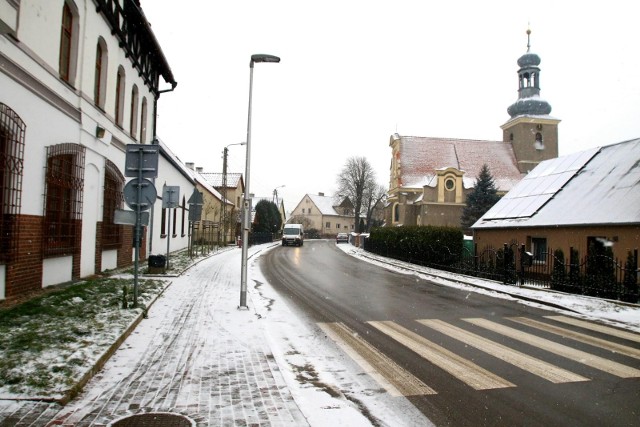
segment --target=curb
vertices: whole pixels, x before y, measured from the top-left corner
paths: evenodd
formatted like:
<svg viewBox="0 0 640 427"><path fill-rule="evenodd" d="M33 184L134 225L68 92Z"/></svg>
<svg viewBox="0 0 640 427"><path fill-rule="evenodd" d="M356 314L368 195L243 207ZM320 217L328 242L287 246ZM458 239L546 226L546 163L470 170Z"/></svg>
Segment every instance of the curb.
<svg viewBox="0 0 640 427"><path fill-rule="evenodd" d="M386 261L367 254L361 253L360 256L391 265L395 267L431 276L474 287L510 296L510 297L530 302L534 302L539 304L579 314L579 312L561 305L550 302L528 297L510 292L489 287L482 286L468 281L451 278L429 272L420 271L416 269L409 268L405 266L396 264L392 262ZM526 287L529 289L536 289L534 288ZM551 291L557 293L557 291Z"/></svg>

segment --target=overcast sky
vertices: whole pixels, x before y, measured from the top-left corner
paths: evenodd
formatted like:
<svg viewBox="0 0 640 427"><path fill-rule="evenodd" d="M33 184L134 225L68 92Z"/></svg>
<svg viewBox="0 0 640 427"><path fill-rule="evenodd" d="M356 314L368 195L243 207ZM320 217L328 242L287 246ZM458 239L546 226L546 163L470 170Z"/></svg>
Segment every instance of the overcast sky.
<svg viewBox="0 0 640 427"><path fill-rule="evenodd" d="M336 190L336 177L350 156L365 156L376 170L378 182L388 187L390 158L389 137L396 132L402 135L502 140L501 125L508 121L507 107L517 99L517 59L527 51L527 25L531 27L531 51L541 56L540 95L552 105L552 116L559 119L560 155L640 137L640 34L637 23L640 7L637 0L610 0L605 2L521 1L330 0L316 1L290 0L193 0L179 3L167 0L141 0L141 4L179 85L174 91L162 94L158 103L158 136L185 162L193 162L208 172L222 172L222 148L246 140L247 130L250 55L258 52L282 57L280 64L255 64L254 73L250 191L257 196L271 196L276 186L289 211L308 193L332 195ZM229 171L244 173L245 147L229 146Z"/></svg>

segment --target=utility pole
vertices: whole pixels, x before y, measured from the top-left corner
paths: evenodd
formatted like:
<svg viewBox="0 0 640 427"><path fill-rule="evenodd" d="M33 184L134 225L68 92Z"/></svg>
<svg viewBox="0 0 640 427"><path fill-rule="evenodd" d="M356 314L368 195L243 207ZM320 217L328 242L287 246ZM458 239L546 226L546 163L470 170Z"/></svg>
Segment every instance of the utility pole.
<svg viewBox="0 0 640 427"><path fill-rule="evenodd" d="M227 239L227 224L226 211L227 189L227 165L228 147L224 147L223 154L223 166L222 189L222 220L223 238L223 242L226 247Z"/></svg>

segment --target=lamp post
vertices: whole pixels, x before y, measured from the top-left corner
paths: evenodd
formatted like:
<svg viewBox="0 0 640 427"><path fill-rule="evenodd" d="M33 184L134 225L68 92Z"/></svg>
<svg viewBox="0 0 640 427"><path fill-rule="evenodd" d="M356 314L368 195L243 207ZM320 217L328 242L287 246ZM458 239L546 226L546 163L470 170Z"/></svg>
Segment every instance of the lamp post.
<svg viewBox="0 0 640 427"><path fill-rule="evenodd" d="M222 209L221 219L222 223L221 226L223 235L222 239L226 247L227 237L227 220L226 216L227 194L227 167L228 147L236 145L246 145L246 142L241 142L239 143L233 143L228 145L224 147L223 152L223 165L222 188L222 201L221 199Z"/></svg>
<svg viewBox="0 0 640 427"><path fill-rule="evenodd" d="M239 308L248 308L246 303L247 285L247 271L249 232L251 225L251 209L250 186L250 164L251 140L252 95L254 63L280 63L280 58L276 56L265 54L255 54L251 56L250 65L250 76L247 131L246 146L245 184L243 206L243 225L241 275L241 282L240 303Z"/></svg>

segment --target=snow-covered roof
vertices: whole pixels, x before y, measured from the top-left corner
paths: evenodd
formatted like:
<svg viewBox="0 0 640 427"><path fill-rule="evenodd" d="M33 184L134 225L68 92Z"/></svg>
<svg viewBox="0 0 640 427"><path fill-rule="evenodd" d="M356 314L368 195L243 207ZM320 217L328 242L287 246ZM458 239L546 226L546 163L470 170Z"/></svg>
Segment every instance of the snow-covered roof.
<svg viewBox="0 0 640 427"><path fill-rule="evenodd" d="M640 138L596 149L592 149L542 162L516 186L485 214L472 228L478 229L490 228L557 226L631 224L640 224Z"/></svg>
<svg viewBox="0 0 640 427"><path fill-rule="evenodd" d="M437 171L451 167L465 172L463 182L464 188L472 188L483 165L487 164L496 184L497 189L503 193L509 190L524 177L518 170L517 163L511 144L500 141L495 141L405 136L400 136L400 157L399 162L402 186L406 188L421 188L426 185L435 186Z"/></svg>
<svg viewBox="0 0 640 427"><path fill-rule="evenodd" d="M329 196L325 196L317 195L307 194L307 197L309 197L319 210L322 215L341 215L335 210L334 206L334 198Z"/></svg>

